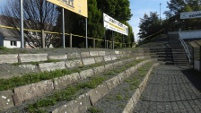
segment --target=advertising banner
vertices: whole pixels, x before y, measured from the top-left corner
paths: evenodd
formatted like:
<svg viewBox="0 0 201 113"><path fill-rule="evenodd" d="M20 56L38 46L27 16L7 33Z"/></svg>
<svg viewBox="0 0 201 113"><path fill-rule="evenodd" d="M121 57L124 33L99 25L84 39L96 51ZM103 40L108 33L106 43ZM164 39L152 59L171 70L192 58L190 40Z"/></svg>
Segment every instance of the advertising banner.
<svg viewBox="0 0 201 113"><path fill-rule="evenodd" d="M103 13L104 27L107 29L120 33L128 36L128 26L125 25L114 19L108 15L104 13Z"/></svg>
<svg viewBox="0 0 201 113"><path fill-rule="evenodd" d="M180 19L186 19L197 18L201 18L201 11L196 11L192 12L184 12L180 14Z"/></svg>
<svg viewBox="0 0 201 113"><path fill-rule="evenodd" d="M47 1L59 6L71 11L80 15L85 16L83 17L88 17L88 13L87 0L47 0Z"/></svg>

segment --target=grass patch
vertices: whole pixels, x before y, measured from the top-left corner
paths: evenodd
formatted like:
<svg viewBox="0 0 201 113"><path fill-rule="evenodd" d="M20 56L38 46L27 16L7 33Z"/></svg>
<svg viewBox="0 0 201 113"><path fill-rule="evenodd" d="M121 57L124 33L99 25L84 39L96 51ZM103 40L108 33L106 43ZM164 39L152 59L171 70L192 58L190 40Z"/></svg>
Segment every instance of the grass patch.
<svg viewBox="0 0 201 113"><path fill-rule="evenodd" d="M148 63L144 66L138 69L137 74L138 72L138 76L135 76L131 78L126 79L125 82L129 83L130 84L129 89L131 90L136 89L139 85L141 80L140 79L146 76L146 74L150 68L153 64L153 62L149 62L151 63Z"/></svg>
<svg viewBox="0 0 201 113"><path fill-rule="evenodd" d="M90 108L89 108L88 112L91 113L103 113L103 112L100 108L92 107Z"/></svg>
<svg viewBox="0 0 201 113"><path fill-rule="evenodd" d="M96 87L104 81L106 79L103 77L94 76L96 77L91 77L89 81L82 83L77 84L73 86L70 86L64 90L56 93L54 95L47 97L44 99L38 101L34 104L29 105L27 109L29 112L33 112L34 113L39 111L37 110L43 107L52 106L56 104L57 102L62 101L69 101L75 99L75 94L80 90L84 88L88 88L91 89Z"/></svg>

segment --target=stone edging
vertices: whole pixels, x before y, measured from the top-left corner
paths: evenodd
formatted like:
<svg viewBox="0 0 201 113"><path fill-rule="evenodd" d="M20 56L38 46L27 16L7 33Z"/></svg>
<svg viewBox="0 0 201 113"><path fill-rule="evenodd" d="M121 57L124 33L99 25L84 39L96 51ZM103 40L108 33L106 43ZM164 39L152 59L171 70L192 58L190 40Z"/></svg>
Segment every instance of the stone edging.
<svg viewBox="0 0 201 113"><path fill-rule="evenodd" d="M128 102L122 113L133 113L134 109L136 105L139 100L142 93L147 84L147 83L152 71L153 71L154 67L158 66L159 64L160 63L155 63L150 69L140 85L138 87L132 97Z"/></svg>
<svg viewBox="0 0 201 113"><path fill-rule="evenodd" d="M126 79L130 77L136 70L145 64L154 60L151 59L149 60L147 60L140 63L135 66L132 67L123 72L112 78L106 81L100 85L99 85L94 89L92 89L86 93L82 95L81 95L77 98L76 99L69 102L51 111L53 113L64 113L62 112L71 113L83 113L85 112L98 101L107 94L114 88L120 84Z"/></svg>

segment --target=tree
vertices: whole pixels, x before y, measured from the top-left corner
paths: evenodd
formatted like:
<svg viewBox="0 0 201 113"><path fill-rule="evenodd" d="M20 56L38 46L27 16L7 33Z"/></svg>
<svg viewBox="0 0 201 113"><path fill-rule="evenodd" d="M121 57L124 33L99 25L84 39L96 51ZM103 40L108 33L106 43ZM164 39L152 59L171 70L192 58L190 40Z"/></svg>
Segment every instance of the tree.
<svg viewBox="0 0 201 113"><path fill-rule="evenodd" d="M132 34L130 35L128 36L130 37L125 37L125 42L128 39L132 39L134 35L133 36L133 32L134 31L130 30L130 26L127 22L132 16L130 6L130 1L128 0L97 0L97 5L99 9L103 12L107 14L113 18L119 21L120 22L125 24L128 25L129 29L129 34ZM112 34L114 34L115 40L115 41L122 42L122 36L123 38L122 34L116 33L111 33L113 32L107 30L106 32L107 40L112 40Z"/></svg>
<svg viewBox="0 0 201 113"><path fill-rule="evenodd" d="M132 16L130 6L130 1L128 0L97 0L98 6L98 8L102 10L102 12L103 12L109 15L117 20L121 22L125 22L129 20L130 20L130 19Z"/></svg>
<svg viewBox="0 0 201 113"><path fill-rule="evenodd" d="M51 31L53 30L55 25L56 25L56 21L58 13L55 5L46 1L47 0L24 0L23 9L24 7L24 27L28 29L40 30ZM9 0L4 7L2 12L5 17L5 21L7 24L7 25L15 27L20 27L20 4L19 0ZM42 44L41 33L40 33L32 31L30 32L24 32L25 34L25 41L32 47L41 47ZM49 47L52 42L52 40L55 36L51 34L46 34L44 38L45 38L46 45L44 46Z"/></svg>
<svg viewBox="0 0 201 113"><path fill-rule="evenodd" d="M168 20L168 29L177 29L177 30L181 28L182 29L192 29L192 28L196 29L200 29L201 27L198 25L201 23L200 19L189 19L181 20L180 17L180 13L185 12L197 11L201 10L201 0L169 0L171 1L167 2L169 10L164 12Z"/></svg>
<svg viewBox="0 0 201 113"><path fill-rule="evenodd" d="M157 13L155 12L150 12L150 14L148 15L146 14L145 13L143 18L140 18L140 25L139 23L140 32L138 33L141 39L144 39L146 37L154 34L162 29L161 24L161 22Z"/></svg>

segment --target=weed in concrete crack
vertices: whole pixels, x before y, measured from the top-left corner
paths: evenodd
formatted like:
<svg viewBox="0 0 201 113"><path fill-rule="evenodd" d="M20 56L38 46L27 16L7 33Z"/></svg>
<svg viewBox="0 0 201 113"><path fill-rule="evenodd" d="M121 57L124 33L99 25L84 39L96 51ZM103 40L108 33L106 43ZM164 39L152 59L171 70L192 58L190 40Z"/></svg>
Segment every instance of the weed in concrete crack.
<svg viewBox="0 0 201 113"><path fill-rule="evenodd" d="M116 98L118 100L123 100L123 96L121 95L117 95Z"/></svg>
<svg viewBox="0 0 201 113"><path fill-rule="evenodd" d="M88 113L103 113L103 111L99 108L92 107L91 108L90 107L88 111L90 112Z"/></svg>

